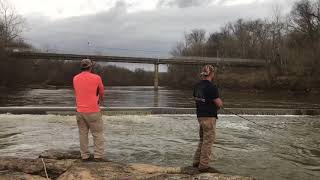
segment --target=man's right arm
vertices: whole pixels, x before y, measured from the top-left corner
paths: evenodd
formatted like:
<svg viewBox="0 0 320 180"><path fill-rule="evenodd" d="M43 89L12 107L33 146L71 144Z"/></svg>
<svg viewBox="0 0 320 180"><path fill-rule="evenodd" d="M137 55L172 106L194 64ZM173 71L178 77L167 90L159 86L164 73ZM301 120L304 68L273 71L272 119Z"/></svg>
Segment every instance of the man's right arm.
<svg viewBox="0 0 320 180"><path fill-rule="evenodd" d="M73 79L73 89L75 94L76 94L75 85L75 76Z"/></svg>

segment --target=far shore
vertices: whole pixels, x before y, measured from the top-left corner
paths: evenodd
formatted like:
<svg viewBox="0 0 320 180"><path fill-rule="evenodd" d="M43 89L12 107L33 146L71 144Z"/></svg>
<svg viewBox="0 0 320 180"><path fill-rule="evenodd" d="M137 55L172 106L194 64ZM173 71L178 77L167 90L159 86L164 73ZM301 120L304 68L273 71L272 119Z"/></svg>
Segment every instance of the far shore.
<svg viewBox="0 0 320 180"><path fill-rule="evenodd" d="M255 93L274 92L287 92L288 95L316 95L320 94L320 89L316 88L308 90L300 90L280 89L275 88L273 89L263 89L243 88L223 88L223 91L236 92L242 92ZM26 85L28 86L23 85L19 86L20 85L11 86L9 87L0 85L0 89L10 89L8 90L15 89L19 90L24 89L71 89L74 87L70 86L64 86L58 85L60 86L54 85ZM189 88L178 88L166 86L161 86L159 87L160 91L163 88L174 90L192 90ZM152 89L153 87L152 85L148 86L132 86L122 85L118 85L116 86L105 86L106 88L111 87L143 87Z"/></svg>
<svg viewBox="0 0 320 180"><path fill-rule="evenodd" d="M195 114L195 108L186 108L164 107L105 107L101 108L103 115L144 115L167 114L174 114L179 115L188 114L190 115ZM316 116L320 115L320 108L303 108L297 109L275 108L224 108L227 110L220 110L220 114L229 115L239 114L244 115L305 115ZM77 112L75 107L31 107L27 106L25 107L0 107L0 114L8 114L6 113L15 114L46 114L69 115L73 115Z"/></svg>

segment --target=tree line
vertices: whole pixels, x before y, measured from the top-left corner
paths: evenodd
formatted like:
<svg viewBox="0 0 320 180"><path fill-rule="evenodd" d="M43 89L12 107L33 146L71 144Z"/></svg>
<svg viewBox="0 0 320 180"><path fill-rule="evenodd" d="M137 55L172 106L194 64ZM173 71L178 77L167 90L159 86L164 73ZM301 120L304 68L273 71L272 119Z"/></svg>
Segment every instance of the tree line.
<svg viewBox="0 0 320 180"><path fill-rule="evenodd" d="M172 56L202 56L207 57L246 58L266 60L269 64L265 70L245 71L218 68L220 84L229 86L227 81L231 81L236 80L232 77L242 78L232 86L239 86L241 81L251 81L247 86L255 88L290 88L294 90L298 88L307 91L314 87L319 87L320 73L319 65L320 59L320 0L300 0L295 3L289 14L282 15L281 8L275 6L272 17L273 18L248 20L241 19L227 24L218 31L211 33L210 32L208 38L205 31L201 29L195 29L186 34L183 42L179 42L171 52ZM170 65L168 75L174 77L171 82L176 85L180 86L192 85L197 79L197 74L199 68L184 66ZM252 73L258 75L254 80Z"/></svg>
<svg viewBox="0 0 320 180"><path fill-rule="evenodd" d="M5 87L22 87L20 88L27 87L49 88L52 87L72 87L73 77L77 74L81 72L80 67L80 61L73 61L67 60L63 61L47 60L35 60L27 59L23 60L19 59L7 59L7 58L0 61L0 86ZM101 76L106 86L147 86L153 84L153 72L149 72L139 68L133 71L128 69L107 64L105 65L96 64L93 71Z"/></svg>

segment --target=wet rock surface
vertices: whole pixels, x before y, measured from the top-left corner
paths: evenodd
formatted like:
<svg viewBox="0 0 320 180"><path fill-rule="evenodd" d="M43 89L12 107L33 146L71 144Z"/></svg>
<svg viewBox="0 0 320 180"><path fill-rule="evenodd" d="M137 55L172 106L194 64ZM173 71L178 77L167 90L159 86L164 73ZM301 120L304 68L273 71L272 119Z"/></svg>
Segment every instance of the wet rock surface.
<svg viewBox="0 0 320 180"><path fill-rule="evenodd" d="M45 169L46 169L49 179L66 180L110 180L125 179L155 180L163 180L167 179L176 180L202 179L211 180L251 180L254 178L214 173L205 173L199 174L196 168L188 167L163 167L146 164L126 164L108 161L104 162L82 162L80 159L80 155L78 151L54 150L49 150L42 153L41 154L38 159L31 159L8 157L0 157L0 179L7 180L23 180L39 180L46 179Z"/></svg>
<svg viewBox="0 0 320 180"><path fill-rule="evenodd" d="M5 170L7 171L0 171L0 179L7 180L46 180L46 178L36 175L32 175L25 173L21 172L17 172L11 171Z"/></svg>

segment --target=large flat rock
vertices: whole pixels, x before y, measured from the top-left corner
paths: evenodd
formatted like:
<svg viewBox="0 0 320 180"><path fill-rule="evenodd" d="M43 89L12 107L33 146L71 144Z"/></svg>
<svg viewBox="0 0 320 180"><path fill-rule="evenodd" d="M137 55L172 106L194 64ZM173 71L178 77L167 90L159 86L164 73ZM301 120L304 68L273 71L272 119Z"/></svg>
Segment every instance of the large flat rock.
<svg viewBox="0 0 320 180"><path fill-rule="evenodd" d="M21 172L7 171L0 171L0 179L3 180L47 180L46 178L36 175L32 175L25 173Z"/></svg>
<svg viewBox="0 0 320 180"><path fill-rule="evenodd" d="M254 178L214 173L206 173L200 174L196 168L188 167L164 167L147 164L126 164L108 161L102 162L82 162L80 159L80 155L78 151L54 150L49 150L42 153L41 154L38 159L32 159L9 157L0 157L0 179L8 180L15 179L23 179L27 180L32 179L38 180L46 179L45 167L50 179L65 180L119 180L123 179L152 180L163 180L167 179L176 180L202 179L211 180L252 180Z"/></svg>
<svg viewBox="0 0 320 180"><path fill-rule="evenodd" d="M117 180L121 179L152 180L163 180L167 179L176 180L206 179L207 180L251 180L254 178L246 177L236 176L221 174L211 173L188 175L190 174L185 174L180 170L183 168L166 167L162 167L144 164L140 164L126 165L110 162L104 163L83 163L73 167L59 177L58 180Z"/></svg>
<svg viewBox="0 0 320 180"><path fill-rule="evenodd" d="M10 157L1 157L0 160L0 171L5 171L22 172L27 174L40 175L45 177L45 168L46 166L47 173L50 174L50 177L55 178L59 176L70 168L74 163L74 162L78 160L72 159L65 159L61 160L51 159L43 159L43 162L41 158L35 159L22 158ZM0 180L2 176L0 173Z"/></svg>

